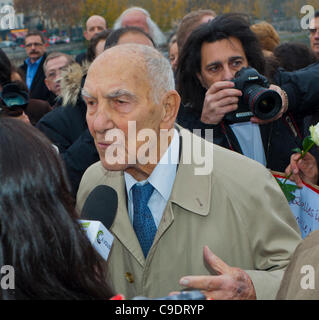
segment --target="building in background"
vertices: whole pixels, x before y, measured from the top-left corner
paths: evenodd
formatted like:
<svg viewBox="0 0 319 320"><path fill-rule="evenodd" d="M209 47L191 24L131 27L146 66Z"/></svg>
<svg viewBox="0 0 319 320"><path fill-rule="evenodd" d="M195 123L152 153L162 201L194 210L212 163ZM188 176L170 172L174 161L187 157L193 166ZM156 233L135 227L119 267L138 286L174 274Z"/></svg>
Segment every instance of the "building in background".
<svg viewBox="0 0 319 320"><path fill-rule="evenodd" d="M0 0L0 40L3 41L7 40L16 42L17 40L22 39L25 35L27 31L24 24L24 17L23 13L16 13L13 4L13 0Z"/></svg>

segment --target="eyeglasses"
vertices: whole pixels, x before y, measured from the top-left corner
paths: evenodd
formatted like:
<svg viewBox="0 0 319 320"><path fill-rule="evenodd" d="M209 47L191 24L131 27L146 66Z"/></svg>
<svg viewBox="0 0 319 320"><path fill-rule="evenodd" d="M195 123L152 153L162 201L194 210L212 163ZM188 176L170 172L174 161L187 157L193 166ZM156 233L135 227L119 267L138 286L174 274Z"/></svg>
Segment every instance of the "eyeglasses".
<svg viewBox="0 0 319 320"><path fill-rule="evenodd" d="M47 78L51 80L56 78L57 77L61 75L61 72L66 70L67 68L65 65L64 67L57 69L49 71L47 75Z"/></svg>
<svg viewBox="0 0 319 320"><path fill-rule="evenodd" d="M43 46L43 43L39 43L38 42L34 43L29 43L25 45L25 47L30 48L33 46L38 47Z"/></svg>

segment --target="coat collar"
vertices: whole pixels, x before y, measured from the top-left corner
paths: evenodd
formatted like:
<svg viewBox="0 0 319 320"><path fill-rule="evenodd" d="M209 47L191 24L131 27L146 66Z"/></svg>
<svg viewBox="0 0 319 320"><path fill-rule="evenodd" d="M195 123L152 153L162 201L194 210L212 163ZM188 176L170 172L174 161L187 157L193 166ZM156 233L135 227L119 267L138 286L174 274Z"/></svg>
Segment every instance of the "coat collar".
<svg viewBox="0 0 319 320"><path fill-rule="evenodd" d="M108 172L106 177L107 179L107 185L114 188L117 192L119 201L117 214L113 224L111 230L142 266L147 264L154 252L153 249L164 233L174 221L174 204L186 210L181 212L197 214L204 216L208 215L210 208L212 184L212 174L204 175L195 175L195 169L199 167L194 163L193 155L189 164L184 163L189 154L184 154L186 147L189 143L193 144L203 143L203 139L199 138L183 128L178 128L182 138L180 139L181 157L171 195L156 234L153 245L146 261L145 259L134 230L129 218L127 207L127 199L124 175L124 172ZM212 144L209 143L209 151L212 157ZM191 150L195 150L193 146Z"/></svg>
<svg viewBox="0 0 319 320"><path fill-rule="evenodd" d="M185 129L177 125L181 138L181 142L180 146L181 150L180 162L178 168L176 177L170 199L171 202L174 203L192 213L206 216L209 212L212 187L212 174L204 175L197 175L196 170L199 166L195 164L193 152L199 151L195 146L204 145L205 142L209 148L205 152L207 151L212 161L213 145L204 140ZM191 160L188 160L189 156Z"/></svg>

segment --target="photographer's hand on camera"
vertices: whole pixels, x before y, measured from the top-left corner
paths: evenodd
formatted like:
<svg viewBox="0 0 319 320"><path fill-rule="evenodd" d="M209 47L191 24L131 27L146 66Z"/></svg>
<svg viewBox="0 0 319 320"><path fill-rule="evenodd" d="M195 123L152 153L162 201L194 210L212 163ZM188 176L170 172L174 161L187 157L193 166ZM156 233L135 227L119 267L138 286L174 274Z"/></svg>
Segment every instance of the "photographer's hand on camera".
<svg viewBox="0 0 319 320"><path fill-rule="evenodd" d="M203 107L201 117L201 122L208 124L219 124L227 113L234 111L238 108L238 99L243 93L239 90L234 88L234 83L230 81L219 81L212 84L206 93Z"/></svg>
<svg viewBox="0 0 319 320"><path fill-rule="evenodd" d="M288 110L288 98L286 92L283 90L278 86L271 84L269 88L270 89L275 91L279 93L282 99L282 107L278 114L273 118L268 120L262 120L256 117L253 117L249 120L252 122L258 124L266 124L272 122L281 118L284 113Z"/></svg>

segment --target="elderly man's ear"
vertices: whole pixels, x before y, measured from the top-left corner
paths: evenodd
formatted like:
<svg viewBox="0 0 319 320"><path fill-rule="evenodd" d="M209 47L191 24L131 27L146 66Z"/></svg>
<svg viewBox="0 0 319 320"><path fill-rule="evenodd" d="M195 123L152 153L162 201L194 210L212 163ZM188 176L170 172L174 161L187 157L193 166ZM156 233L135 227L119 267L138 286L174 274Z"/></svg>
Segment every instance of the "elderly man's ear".
<svg viewBox="0 0 319 320"><path fill-rule="evenodd" d="M173 90L166 93L162 101L163 110L162 114L161 129L170 129L175 126L174 125L178 112L180 105L181 99L178 93L174 90Z"/></svg>

